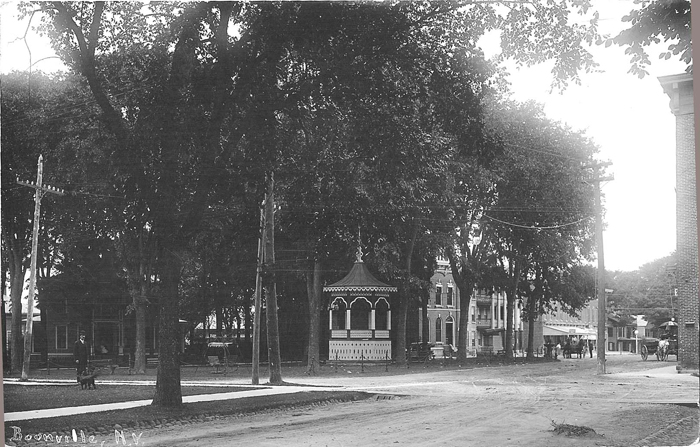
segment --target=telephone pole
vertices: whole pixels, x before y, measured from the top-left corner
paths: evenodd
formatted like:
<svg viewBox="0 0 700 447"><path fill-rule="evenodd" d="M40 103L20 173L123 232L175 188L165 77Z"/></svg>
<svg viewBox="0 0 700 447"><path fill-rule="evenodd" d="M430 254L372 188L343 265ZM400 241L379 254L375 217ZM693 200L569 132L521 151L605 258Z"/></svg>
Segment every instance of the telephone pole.
<svg viewBox="0 0 700 447"><path fill-rule="evenodd" d="M265 218L265 209L267 198L266 194L260 212L260 233L258 243L257 268L256 275L256 283L254 303L253 341L252 358L252 385L259 385L259 369L260 347L261 302L262 286L262 277L264 261L264 247L266 243Z"/></svg>
<svg viewBox="0 0 700 447"><path fill-rule="evenodd" d="M35 205L33 225L32 246L30 272L30 280L28 300L27 318L24 339L24 354L21 377L21 381L28 381L33 334L33 309L36 281L36 270L38 246L38 237L40 213L40 205L42 197L47 193L51 193L59 195L64 195L64 191L60 189L48 186L42 185L43 167L43 158L40 154L38 161L37 179L35 183L21 181L17 179L18 184L30 187L35 189ZM13 308L13 312L19 311L21 315L21 309L17 310Z"/></svg>
<svg viewBox="0 0 700 447"><path fill-rule="evenodd" d="M594 177L592 180L595 184L596 229L596 240L598 264L597 275L598 324L597 333L597 374L605 374L606 326L607 315L606 304L604 254L602 209L600 183L604 181L611 181L614 179L613 175L601 177L601 169L610 166L612 162L600 162L584 166L586 168L590 168L594 169Z"/></svg>

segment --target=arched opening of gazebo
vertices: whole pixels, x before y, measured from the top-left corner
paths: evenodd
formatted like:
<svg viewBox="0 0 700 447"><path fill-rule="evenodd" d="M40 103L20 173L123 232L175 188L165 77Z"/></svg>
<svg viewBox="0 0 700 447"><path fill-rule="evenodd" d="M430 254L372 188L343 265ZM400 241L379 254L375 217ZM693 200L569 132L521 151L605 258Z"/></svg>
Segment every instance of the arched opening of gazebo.
<svg viewBox="0 0 700 447"><path fill-rule="evenodd" d="M351 330L370 330L370 320L372 308L372 305L366 297L357 297L352 302L350 307L351 323Z"/></svg>

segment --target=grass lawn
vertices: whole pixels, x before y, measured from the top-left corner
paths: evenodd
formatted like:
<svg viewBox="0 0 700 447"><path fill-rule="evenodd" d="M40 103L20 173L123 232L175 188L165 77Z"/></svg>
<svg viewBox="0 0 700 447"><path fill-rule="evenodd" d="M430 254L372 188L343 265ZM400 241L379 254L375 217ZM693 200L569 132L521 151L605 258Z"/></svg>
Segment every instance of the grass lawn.
<svg viewBox="0 0 700 447"><path fill-rule="evenodd" d="M113 385L98 383L98 390L83 390L77 385L36 385L28 386L16 384L4 384L4 409L6 413L31 410L57 408L120 402L152 399L155 392L155 385ZM208 394L229 392L256 389L251 387L198 387L182 386L182 396L202 394Z"/></svg>
<svg viewBox="0 0 700 447"><path fill-rule="evenodd" d="M186 424L209 420L221 416L229 416L241 414L247 414L279 408L291 408L323 402L337 402L362 400L371 397L370 394L351 391L325 392L312 391L307 392L219 401L188 403L177 409L165 409L149 406L128 409L42 419L10 422L5 423L6 441L10 439L16 431L17 426L23 434L48 434L68 436L74 430L80 433L81 429L88 436L94 436L98 439L112 439L117 424L124 433L136 433L148 428L158 427L169 424ZM83 393L95 395L102 390L86 392ZM24 445L21 441L18 445Z"/></svg>

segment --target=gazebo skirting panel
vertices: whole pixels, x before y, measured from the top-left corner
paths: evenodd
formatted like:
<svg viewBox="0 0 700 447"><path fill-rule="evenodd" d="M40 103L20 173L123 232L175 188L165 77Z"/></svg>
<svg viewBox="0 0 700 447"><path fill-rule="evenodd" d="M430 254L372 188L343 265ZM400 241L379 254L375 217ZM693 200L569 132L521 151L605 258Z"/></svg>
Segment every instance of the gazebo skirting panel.
<svg viewBox="0 0 700 447"><path fill-rule="evenodd" d="M331 339L329 342L329 359L333 361L385 361L391 359L391 340L365 340Z"/></svg>

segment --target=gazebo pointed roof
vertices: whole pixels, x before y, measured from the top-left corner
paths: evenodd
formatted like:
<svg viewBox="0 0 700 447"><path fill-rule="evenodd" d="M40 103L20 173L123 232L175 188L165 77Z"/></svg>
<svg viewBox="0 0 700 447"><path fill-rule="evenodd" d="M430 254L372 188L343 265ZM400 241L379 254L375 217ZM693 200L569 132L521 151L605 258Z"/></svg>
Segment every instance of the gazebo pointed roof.
<svg viewBox="0 0 700 447"><path fill-rule="evenodd" d="M345 292L349 291L362 292L384 292L386 293L397 292L397 288L384 283L375 278L361 259L362 255L360 250L358 250L357 259L354 265L348 274L344 278L337 282L323 288L323 292Z"/></svg>

